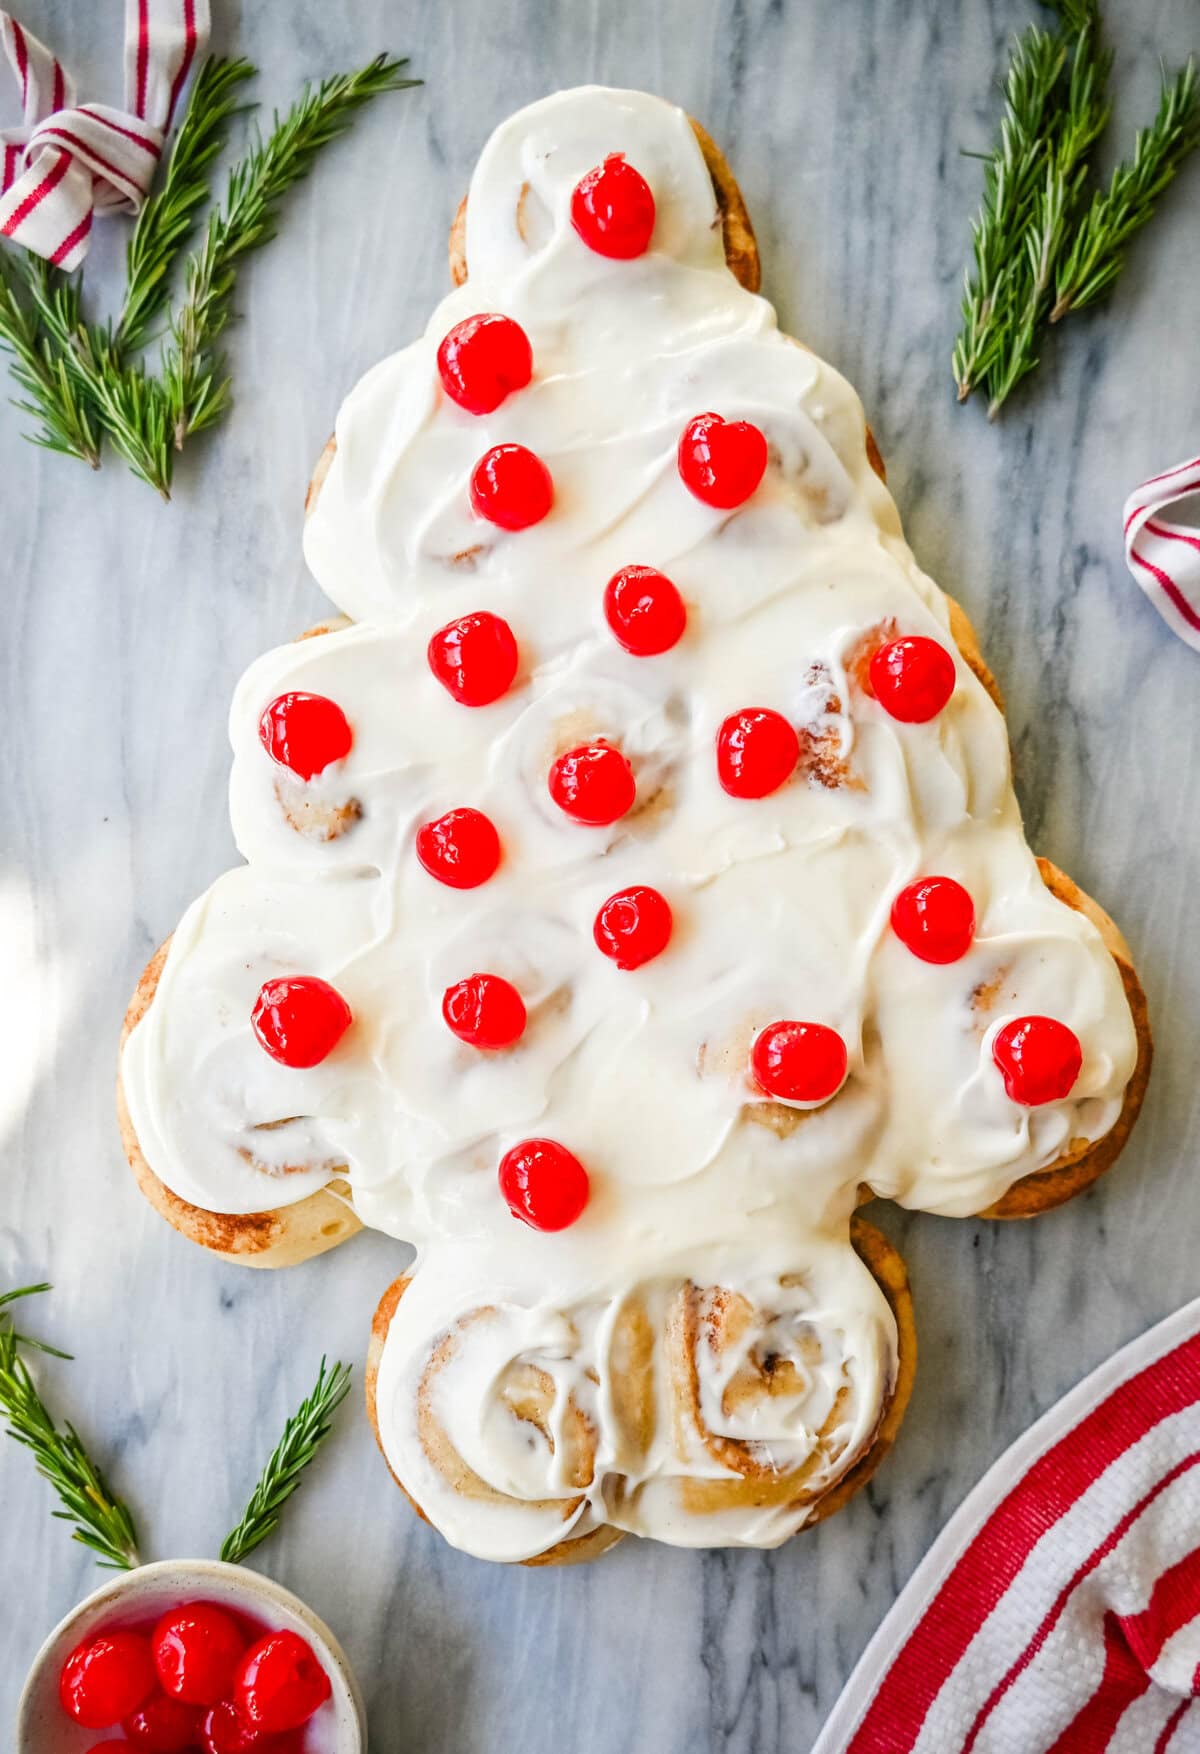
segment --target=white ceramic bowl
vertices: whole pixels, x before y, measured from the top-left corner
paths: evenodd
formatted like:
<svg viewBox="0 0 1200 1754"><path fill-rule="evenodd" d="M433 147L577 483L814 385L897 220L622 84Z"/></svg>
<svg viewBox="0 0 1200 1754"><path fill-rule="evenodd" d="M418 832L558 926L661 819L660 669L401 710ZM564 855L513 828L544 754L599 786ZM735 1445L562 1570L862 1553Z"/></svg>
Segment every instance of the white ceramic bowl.
<svg viewBox="0 0 1200 1754"><path fill-rule="evenodd" d="M333 1695L311 1721L310 1739L315 1754L365 1754L367 1743L366 1717L359 1689L346 1657L331 1631L298 1597L257 1572L241 1566L206 1560L175 1560L151 1564L114 1577L91 1594L60 1622L37 1653L18 1705L16 1754L83 1754L95 1744L120 1732L80 1730L63 1713L58 1694L59 1675L66 1658L79 1642L114 1619L150 1619L187 1600L206 1600L233 1608L276 1629L290 1629L307 1638L330 1678Z"/></svg>

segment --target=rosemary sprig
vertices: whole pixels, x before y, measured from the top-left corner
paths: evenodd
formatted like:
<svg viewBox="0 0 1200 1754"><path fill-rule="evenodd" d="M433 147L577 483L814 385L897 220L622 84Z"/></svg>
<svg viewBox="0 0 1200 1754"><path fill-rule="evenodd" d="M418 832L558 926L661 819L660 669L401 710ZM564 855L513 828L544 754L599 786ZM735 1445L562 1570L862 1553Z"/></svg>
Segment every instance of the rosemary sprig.
<svg viewBox="0 0 1200 1754"><path fill-rule="evenodd" d="M280 1439L259 1478L241 1519L222 1544L220 1559L235 1564L245 1559L278 1525L282 1508L300 1484L301 1477L331 1429L333 1416L350 1389L351 1369L340 1362L327 1371L326 1360L322 1358L316 1384L286 1424Z"/></svg>
<svg viewBox="0 0 1200 1754"><path fill-rule="evenodd" d="M170 409L176 449L181 449L188 435L213 424L227 405L230 382L215 347L230 318L237 266L243 257L274 237L278 205L287 190L307 175L319 150L347 129L357 110L376 96L418 84L403 75L408 62L381 55L357 73L336 76L307 91L281 120L276 114L269 138L259 141L231 171L223 207L210 218L203 247L190 259L183 307L173 323L171 340L164 352L163 381Z"/></svg>
<svg viewBox="0 0 1200 1754"><path fill-rule="evenodd" d="M0 1296L0 1409L7 1421L8 1435L32 1451L39 1473L53 1486L62 1507L52 1514L74 1525L74 1539L93 1550L102 1566L112 1569L133 1569L140 1563L134 1527L128 1508L112 1494L99 1468L93 1463L72 1424L58 1428L45 1405L18 1349L31 1344L62 1358L68 1355L18 1334L12 1325L9 1307L14 1300L50 1289L45 1284L20 1288Z"/></svg>
<svg viewBox="0 0 1200 1754"><path fill-rule="evenodd" d="M1053 99L1067 55L1064 40L1033 25L1016 41L1005 87L1005 106L999 144L988 157L981 211L972 226L974 273L965 275L960 331L952 357L960 402L986 377L1003 348L1005 316L1010 280L1018 270L1019 258L1013 246L1027 224L1035 190L1045 164L1045 136Z"/></svg>
<svg viewBox="0 0 1200 1754"><path fill-rule="evenodd" d="M1097 192L1058 274L1051 322L1058 322L1068 311L1089 305L1107 289L1120 272L1128 240L1151 218L1159 196L1175 177L1188 154L1200 143L1200 95L1194 62L1190 60L1171 80L1164 77L1158 111L1152 126L1138 131L1132 156L1115 168L1106 190Z"/></svg>
<svg viewBox="0 0 1200 1754"><path fill-rule="evenodd" d="M1011 341L1007 353L994 361L987 375L989 414L992 418L1020 381L1037 366L1036 337L1053 299L1056 271L1083 204L1090 151L1108 123L1110 112L1107 90L1112 54L1098 43L1098 21L1088 20L1075 37L1065 108L1048 140L1044 177L1033 199L1023 252L1009 283L1009 313Z"/></svg>
<svg viewBox="0 0 1200 1754"><path fill-rule="evenodd" d="M1192 64L1165 82L1158 114L1152 126L1139 132L1132 158L1117 167L1105 191L1089 192L1091 153L1109 121L1108 82L1112 57L1101 43L1097 0L1050 0L1061 22L1052 32L1033 25L1016 42L1007 80L999 144L988 157L981 213L973 225L973 269L967 272L953 366L960 401L983 385L992 417L1038 362L1038 341L1048 323L1099 298L1120 272L1128 239L1149 219L1160 196L1200 138L1200 97Z"/></svg>
<svg viewBox="0 0 1200 1754"><path fill-rule="evenodd" d="M25 396L17 405L39 422L34 441L99 466L102 440L107 439L135 473L169 499L175 455L190 435L214 424L228 406L230 385L216 346L231 317L237 269L242 258L274 236L280 201L291 187L308 174L320 149L346 130L357 111L376 96L421 83L403 75L408 62L381 55L365 68L308 87L298 102L231 170L224 206L211 216L202 245L188 257L182 306L170 322L157 374L138 357L169 307L172 275L209 193L208 177L241 105L241 89L256 70L247 61L209 57L196 77L160 188L144 208L128 247L126 296L116 323L88 323L80 306L80 275L68 275L21 251L10 266L0 258L0 347L10 352L12 373Z"/></svg>
<svg viewBox="0 0 1200 1754"><path fill-rule="evenodd" d="M27 258L7 259L0 255L0 348L10 355L10 373L24 395L14 405L40 424L26 436L38 445L84 461L95 470L100 465L100 433L86 395L82 395L61 344L47 335L32 297L28 274L17 272L26 268ZM22 290L18 291L18 278L23 280Z"/></svg>
<svg viewBox="0 0 1200 1754"><path fill-rule="evenodd" d="M239 103L241 87L256 74L248 60L209 56L201 66L161 184L144 206L127 249L127 285L123 308L114 330L113 345L118 353L134 351L146 343L150 329L169 303L171 269L197 222L199 209L208 198L211 166L226 142L230 122L243 106Z"/></svg>
<svg viewBox="0 0 1200 1754"><path fill-rule="evenodd" d="M13 1342L63 1360L71 1361L72 1355L36 1338L18 1332L11 1327L11 1312L4 1307L21 1298L46 1292L52 1288L47 1281L11 1290L0 1295L0 1331L7 1331Z"/></svg>

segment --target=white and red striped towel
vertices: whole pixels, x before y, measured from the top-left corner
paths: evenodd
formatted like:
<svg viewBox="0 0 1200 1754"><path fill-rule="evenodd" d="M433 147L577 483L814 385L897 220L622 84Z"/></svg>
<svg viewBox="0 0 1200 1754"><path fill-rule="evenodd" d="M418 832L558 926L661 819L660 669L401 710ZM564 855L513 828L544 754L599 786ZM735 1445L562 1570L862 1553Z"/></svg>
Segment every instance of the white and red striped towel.
<svg viewBox="0 0 1200 1754"><path fill-rule="evenodd" d="M1200 1305L1200 1300L1182 1309L1104 1364L1033 1427L999 1460L950 1521L866 1650L812 1753L819 1754L1196 1754L1200 1747L1200 1409Z"/></svg>
<svg viewBox="0 0 1200 1754"><path fill-rule="evenodd" d="M74 82L58 58L7 12L0 12L0 39L21 96L23 125L0 131L0 234L69 271L86 255L94 213L139 212L151 185L180 94L209 33L208 0L125 0L125 110L102 104L75 105Z"/></svg>
<svg viewBox="0 0 1200 1754"><path fill-rule="evenodd" d="M1123 512L1127 563L1135 579L1170 626L1194 649L1200 650L1200 455L1142 483L1128 498Z"/></svg>

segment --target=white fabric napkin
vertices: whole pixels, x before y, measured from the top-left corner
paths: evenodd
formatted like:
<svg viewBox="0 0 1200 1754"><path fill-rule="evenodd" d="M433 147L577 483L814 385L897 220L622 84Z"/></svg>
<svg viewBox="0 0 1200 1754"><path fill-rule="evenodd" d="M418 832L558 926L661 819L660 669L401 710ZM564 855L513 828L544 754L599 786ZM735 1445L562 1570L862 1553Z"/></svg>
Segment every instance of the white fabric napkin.
<svg viewBox="0 0 1200 1754"><path fill-rule="evenodd" d="M812 1754L1114 1754L1197 1754L1200 1749L1200 1400L1200 1305L1197 1299L1106 1362L1018 1440L975 1488L942 1533L872 1640L816 1744Z"/></svg>
<svg viewBox="0 0 1200 1754"><path fill-rule="evenodd" d="M1200 650L1200 455L1142 483L1128 498L1123 512L1127 563L1135 579L1170 626L1194 649Z"/></svg>

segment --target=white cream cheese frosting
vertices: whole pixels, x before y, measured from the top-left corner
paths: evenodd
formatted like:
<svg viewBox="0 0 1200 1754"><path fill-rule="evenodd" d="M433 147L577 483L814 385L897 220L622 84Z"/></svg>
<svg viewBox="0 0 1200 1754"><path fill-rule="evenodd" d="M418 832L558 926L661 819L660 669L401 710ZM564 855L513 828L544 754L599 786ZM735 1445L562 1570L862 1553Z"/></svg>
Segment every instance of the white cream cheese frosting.
<svg viewBox="0 0 1200 1754"><path fill-rule="evenodd" d="M381 1438L394 1471L451 1541L485 1557L523 1559L605 1523L684 1544L776 1544L811 1515L812 1498L870 1446L895 1373L891 1311L847 1238L860 1186L933 1213L969 1215L1117 1119L1138 1046L1120 975L1093 924L1048 893L1021 830L1003 718L953 646L946 600L909 553L892 499L869 465L860 401L839 374L780 333L770 304L740 288L726 266L712 183L686 115L655 97L589 87L538 103L500 126L481 155L466 207L469 280L440 304L422 338L368 372L337 416L337 451L304 535L308 565L352 626L266 654L241 679L231 711L233 828L246 865L218 880L177 929L154 1002L128 1042L122 1070L130 1114L150 1168L183 1199L228 1214L285 1206L339 1177L364 1222L418 1245L418 1268L389 1329L377 1386ZM486 416L466 414L442 392L435 351L454 323L485 310L516 318L533 344L534 380ZM781 1016L830 1024L848 1045L849 1077L836 1098L811 1112L764 1102L747 1071L754 1034ZM277 1065L254 1040L249 1014L264 979L322 975L349 1000L355 1023L326 1062L305 1072ZM675 450L686 422L708 409L761 427L772 457L760 489L734 514L706 507L681 484ZM899 724L863 692L855 662L883 630L934 637L956 656L954 697L931 723ZM536 1234L513 1219L496 1186L503 1152L532 1134L560 1140L587 1165L593 1196L569 1231ZM570 194L580 177L616 151L652 186L658 215L650 251L630 262L588 251L569 223ZM490 707L463 708L434 679L424 652L437 627L483 608L509 621L521 652L515 685ZM726 714L768 704L798 727L809 756L784 788L760 801L730 798L717 782L714 736ZM1056 1016L1080 1038L1083 1069L1068 1099L1028 1109L1008 1099L990 1044L1003 1023L1034 1012ZM271 761L256 733L264 706L292 689L332 697L352 723L351 752L307 785ZM608 828L581 828L552 804L545 775L558 752L599 736L620 745L638 777L635 811ZM631 562L665 570L688 604L685 637L665 655L640 659L617 646L601 611L606 580ZM918 961L889 929L890 904L908 882L932 873L955 877L974 898L978 931L965 957L944 967ZM554 510L535 527L508 535L473 514L466 485L480 455L505 441L532 448L554 476ZM471 892L439 885L413 856L418 825L462 804L487 812L504 843L499 872ZM440 1017L443 990L478 969L505 975L524 996L530 1026L513 1049L484 1054L455 1040ZM632 883L660 889L675 914L669 949L626 972L598 953L590 929L600 902ZM784 1473L809 1464L805 1496L725 1508L703 1485L732 1477L723 1442ZM620 1414L632 1312L650 1339L641 1437ZM686 1298L698 1299L693 1407L680 1409ZM703 1299L722 1287L752 1314L732 1342ZM742 1395L746 1367L787 1360L785 1391ZM527 1394L554 1409L545 1424L522 1411Z"/></svg>

